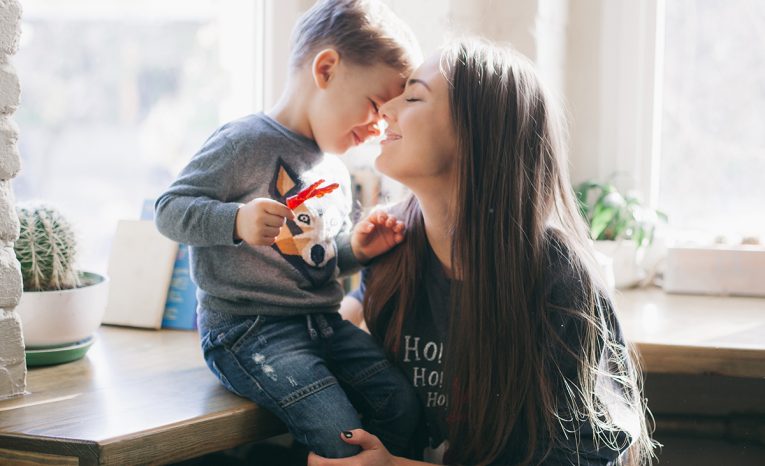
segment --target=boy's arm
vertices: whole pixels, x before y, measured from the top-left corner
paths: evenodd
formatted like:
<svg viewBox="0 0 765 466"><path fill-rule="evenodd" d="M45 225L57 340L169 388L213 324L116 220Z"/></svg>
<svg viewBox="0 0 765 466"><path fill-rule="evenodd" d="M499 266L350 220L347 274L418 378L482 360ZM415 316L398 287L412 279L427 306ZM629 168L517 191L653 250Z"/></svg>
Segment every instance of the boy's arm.
<svg viewBox="0 0 765 466"><path fill-rule="evenodd" d="M360 270L363 267L361 263L354 253L351 244L352 233L348 232L344 232L337 236L336 238L338 265L340 276L346 276L354 273Z"/></svg>
<svg viewBox="0 0 765 466"><path fill-rule="evenodd" d="M237 211L242 204L237 202L227 202L231 186L238 176L235 160L236 148L232 142L219 131L211 137L183 170L167 191L158 198L155 204L155 222L158 229L162 234L178 242L196 246L235 245L234 230Z"/></svg>
<svg viewBox="0 0 765 466"><path fill-rule="evenodd" d="M352 211L353 202L351 178L350 173L344 168L345 174L341 180L340 185L342 191L345 199L348 215L345 216L343 225L340 232L336 237L338 265L340 276L346 276L354 273L360 270L362 265L354 253L351 244L353 226L353 222L350 215Z"/></svg>

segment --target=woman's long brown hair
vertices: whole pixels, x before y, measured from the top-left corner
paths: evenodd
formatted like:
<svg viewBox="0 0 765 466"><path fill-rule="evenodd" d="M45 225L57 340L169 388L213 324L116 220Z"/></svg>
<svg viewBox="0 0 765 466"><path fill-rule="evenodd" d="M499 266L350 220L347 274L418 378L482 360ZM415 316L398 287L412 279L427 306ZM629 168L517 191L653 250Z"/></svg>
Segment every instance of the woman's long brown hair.
<svg viewBox="0 0 765 466"><path fill-rule="evenodd" d="M450 85L451 116L458 143L458 158L451 214L453 221L452 244L453 283L449 331L444 362L446 380L450 380L449 450L447 456L449 464L488 464L510 448L516 465L542 461L537 451L549 452L576 421L589 422L598 441L619 449L613 432L620 429L602 398L595 393L604 378L620 389L627 407L639 420L630 433L632 445L625 461L633 465L650 461L652 446L647 430L639 369L630 350L617 340L618 327L604 310L604 289L592 263L584 225L577 210L565 162L564 129L557 110L531 65L514 51L475 40L457 42L442 52L442 70ZM365 318L373 335L381 336L389 353L398 351L405 313L417 312L427 247L422 215L415 197L411 196L398 213L408 225L406 241L377 261L368 278L364 306ZM557 244L576 273L584 298L576 308L557 310L576 319L580 347L570 347L560 337L546 297L550 242ZM558 360L565 353L577 360L576 380L565 376Z"/></svg>

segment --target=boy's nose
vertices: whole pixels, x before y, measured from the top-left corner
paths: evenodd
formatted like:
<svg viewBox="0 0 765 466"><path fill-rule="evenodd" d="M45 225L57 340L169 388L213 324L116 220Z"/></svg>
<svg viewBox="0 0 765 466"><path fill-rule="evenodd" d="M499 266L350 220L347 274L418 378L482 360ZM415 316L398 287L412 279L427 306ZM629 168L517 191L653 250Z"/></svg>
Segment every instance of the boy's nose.
<svg viewBox="0 0 765 466"><path fill-rule="evenodd" d="M382 134L382 130L380 126L382 122L378 119L377 121L367 126L368 137L369 136L376 137Z"/></svg>
<svg viewBox="0 0 765 466"><path fill-rule="evenodd" d="M393 102L397 99L391 99L380 106L379 110L379 114L386 123L390 121L394 121L395 119L393 113Z"/></svg>
<svg viewBox="0 0 765 466"><path fill-rule="evenodd" d="M380 123L379 120L365 125L363 125L355 128L354 132L363 140L361 141L366 141L370 137L376 137L382 134L382 132L379 126Z"/></svg>
<svg viewBox="0 0 765 466"><path fill-rule="evenodd" d="M367 120L368 124L371 125L378 125L383 119L381 112L378 110L377 112L373 112L370 116L369 120Z"/></svg>

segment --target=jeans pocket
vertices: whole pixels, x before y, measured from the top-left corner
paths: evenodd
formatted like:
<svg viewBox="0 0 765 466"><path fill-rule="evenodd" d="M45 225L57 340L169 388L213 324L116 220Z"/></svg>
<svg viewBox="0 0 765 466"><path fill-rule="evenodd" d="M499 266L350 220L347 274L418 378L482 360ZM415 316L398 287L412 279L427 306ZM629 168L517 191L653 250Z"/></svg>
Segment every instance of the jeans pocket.
<svg viewBox="0 0 765 466"><path fill-rule="evenodd" d="M252 337L255 336L263 325L266 317L262 315L257 315L254 320L248 320L249 325L247 325L243 333L235 336L229 346L232 352L236 353L242 345Z"/></svg>

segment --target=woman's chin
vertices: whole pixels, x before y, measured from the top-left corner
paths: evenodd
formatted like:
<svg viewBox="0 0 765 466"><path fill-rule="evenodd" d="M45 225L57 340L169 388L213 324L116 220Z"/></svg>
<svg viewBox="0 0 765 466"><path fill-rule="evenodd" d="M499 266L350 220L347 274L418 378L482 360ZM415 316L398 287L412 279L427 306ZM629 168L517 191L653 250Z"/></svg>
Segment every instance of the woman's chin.
<svg viewBox="0 0 765 466"><path fill-rule="evenodd" d="M395 178L390 172L389 168L386 162L385 157L382 153L376 157L374 161L374 168L380 173L391 178Z"/></svg>

